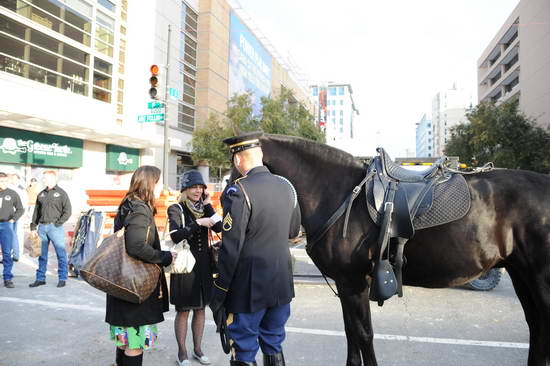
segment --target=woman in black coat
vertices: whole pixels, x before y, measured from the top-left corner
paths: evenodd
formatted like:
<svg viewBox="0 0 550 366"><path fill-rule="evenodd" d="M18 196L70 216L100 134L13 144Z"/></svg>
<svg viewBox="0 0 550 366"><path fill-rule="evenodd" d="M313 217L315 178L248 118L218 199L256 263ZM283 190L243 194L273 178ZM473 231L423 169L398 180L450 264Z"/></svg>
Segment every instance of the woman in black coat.
<svg viewBox="0 0 550 366"><path fill-rule="evenodd" d="M154 220L155 209L154 204L155 197L159 197L162 187L159 182L161 172L158 168L151 166L142 166L135 171L131 179L130 188L118 209L114 224L115 231L125 228L124 235L127 254L145 262L158 264L164 266L170 265L175 255L168 251L161 251L159 238ZM157 323L164 321L163 313L169 310L168 297L168 291L164 271L161 271L157 286L150 297L140 304L132 303L107 295L105 321L110 324L111 338L117 343L116 364L125 366L142 365L143 351L155 344L157 336Z"/></svg>
<svg viewBox="0 0 550 366"><path fill-rule="evenodd" d="M208 303L211 295L213 265L208 240L208 228L220 233L222 226L221 221L216 222L211 218L215 213L210 201L210 197L206 190L206 186L200 173L194 169L183 174L182 181L180 202L168 207L169 230L172 241L176 244L186 239L196 262L191 273L187 274L171 274L170 281L170 302L175 305L177 313L175 321L175 332L178 344L178 362L180 366L189 366L187 351L185 344L189 312L193 309L192 328L194 346L190 354L202 364L207 365L211 363L202 351L201 346L205 320L205 307Z"/></svg>

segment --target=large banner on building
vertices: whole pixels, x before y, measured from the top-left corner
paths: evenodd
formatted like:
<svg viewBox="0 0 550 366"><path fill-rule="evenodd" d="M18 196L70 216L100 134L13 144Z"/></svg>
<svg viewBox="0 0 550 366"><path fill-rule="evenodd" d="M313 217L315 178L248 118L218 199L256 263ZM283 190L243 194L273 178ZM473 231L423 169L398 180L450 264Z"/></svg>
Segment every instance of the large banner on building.
<svg viewBox="0 0 550 366"><path fill-rule="evenodd" d="M259 41L233 11L231 11L230 20L230 39L229 62L229 97L247 92L251 92L255 115L260 112L261 104L261 97L267 96L271 93L272 71L272 57Z"/></svg>
<svg viewBox="0 0 550 366"><path fill-rule="evenodd" d="M67 137L4 127L0 127L0 162L57 167L76 168L82 167L83 153L83 140Z"/></svg>

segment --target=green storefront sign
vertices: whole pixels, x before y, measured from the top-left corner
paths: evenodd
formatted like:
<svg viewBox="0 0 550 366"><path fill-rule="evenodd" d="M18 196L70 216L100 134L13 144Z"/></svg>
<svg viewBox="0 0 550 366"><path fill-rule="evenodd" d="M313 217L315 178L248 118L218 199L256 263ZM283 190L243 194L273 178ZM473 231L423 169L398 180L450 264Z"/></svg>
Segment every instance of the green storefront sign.
<svg viewBox="0 0 550 366"><path fill-rule="evenodd" d="M40 133L23 130L4 127L0 127L0 162L57 167L74 168L82 167L83 155L83 140L61 136Z"/></svg>
<svg viewBox="0 0 550 366"><path fill-rule="evenodd" d="M112 171L132 171L136 170L139 166L139 149L130 148L116 145L110 145L110 144L106 146L107 170Z"/></svg>

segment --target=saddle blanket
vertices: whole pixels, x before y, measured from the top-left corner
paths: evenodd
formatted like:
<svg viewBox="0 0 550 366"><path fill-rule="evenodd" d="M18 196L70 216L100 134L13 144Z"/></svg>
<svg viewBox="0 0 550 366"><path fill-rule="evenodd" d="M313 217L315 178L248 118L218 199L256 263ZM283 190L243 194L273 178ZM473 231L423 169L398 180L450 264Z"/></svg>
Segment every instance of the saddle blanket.
<svg viewBox="0 0 550 366"><path fill-rule="evenodd" d="M471 204L471 198L469 188L463 175L459 174L452 174L449 178L435 184L435 187L426 194L433 194L432 203L430 207L420 212L412 218L414 230L418 230L437 226L452 222L465 216L469 211ZM376 208L374 201L373 188L375 181L371 180L366 191L367 204L369 213L373 221L380 227L383 216L383 212L379 212Z"/></svg>

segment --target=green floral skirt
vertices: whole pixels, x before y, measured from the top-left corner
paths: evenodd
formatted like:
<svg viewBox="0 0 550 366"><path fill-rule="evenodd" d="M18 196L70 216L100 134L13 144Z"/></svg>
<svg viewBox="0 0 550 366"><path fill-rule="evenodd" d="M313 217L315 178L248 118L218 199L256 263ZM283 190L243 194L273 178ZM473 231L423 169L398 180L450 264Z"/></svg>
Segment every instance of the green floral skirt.
<svg viewBox="0 0 550 366"><path fill-rule="evenodd" d="M155 345L157 341L158 334L157 325L145 325L137 327L125 327L110 325L110 338L115 341L117 347L126 347L130 349L142 349L146 350Z"/></svg>

